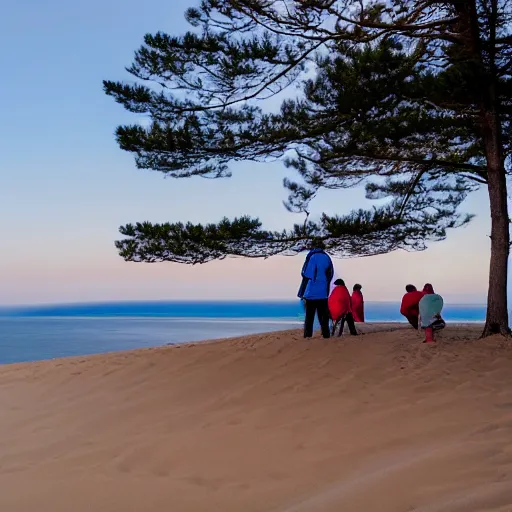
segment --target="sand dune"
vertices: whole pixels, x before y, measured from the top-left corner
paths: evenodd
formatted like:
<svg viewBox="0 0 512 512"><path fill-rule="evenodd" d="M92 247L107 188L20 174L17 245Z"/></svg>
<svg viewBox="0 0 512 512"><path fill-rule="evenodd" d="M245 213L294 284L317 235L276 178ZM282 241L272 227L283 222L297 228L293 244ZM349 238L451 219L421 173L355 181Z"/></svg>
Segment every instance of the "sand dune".
<svg viewBox="0 0 512 512"><path fill-rule="evenodd" d="M423 346L419 334L409 329L386 330L354 338L304 341L298 332L277 333L216 342L0 367L0 511L5 512L99 512L264 511L279 512L422 511L512 511L512 346L501 337L477 342L478 328L465 326L447 328L437 346Z"/></svg>

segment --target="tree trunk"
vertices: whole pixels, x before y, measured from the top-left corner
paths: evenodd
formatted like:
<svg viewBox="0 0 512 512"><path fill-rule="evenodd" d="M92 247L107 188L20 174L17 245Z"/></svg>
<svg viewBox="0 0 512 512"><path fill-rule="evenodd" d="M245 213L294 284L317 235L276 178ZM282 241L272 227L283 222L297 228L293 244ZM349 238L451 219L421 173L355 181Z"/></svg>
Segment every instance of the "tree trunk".
<svg viewBox="0 0 512 512"><path fill-rule="evenodd" d="M475 0L456 3L460 20L461 33L465 34L469 61L474 63L479 71L482 96L480 110L480 120L487 164L487 172L491 219L491 251L486 322L482 337L500 333L505 335L509 334L507 293L508 261L510 242L507 194L507 179L503 151L502 128L500 116L501 108L497 91L496 42L498 11L498 1L492 0L488 12L488 24L489 32L486 50L482 45L477 4Z"/></svg>
<svg viewBox="0 0 512 512"><path fill-rule="evenodd" d="M500 106L496 92L495 75L495 70L491 68L491 72L488 76L488 84L481 112L482 131L488 170L488 191L490 204L491 222L491 251L486 322L482 337L500 333L506 335L510 334L508 314L507 287L508 273L508 260L510 248L510 242L507 188L507 178L503 154L502 127L500 117Z"/></svg>
<svg viewBox="0 0 512 512"><path fill-rule="evenodd" d="M486 322L482 337L497 333L509 334L509 322L508 315L507 292L508 261L510 242L506 176L498 155L495 154L499 169L492 169L492 156L489 154L488 190L489 194L491 218L491 251Z"/></svg>

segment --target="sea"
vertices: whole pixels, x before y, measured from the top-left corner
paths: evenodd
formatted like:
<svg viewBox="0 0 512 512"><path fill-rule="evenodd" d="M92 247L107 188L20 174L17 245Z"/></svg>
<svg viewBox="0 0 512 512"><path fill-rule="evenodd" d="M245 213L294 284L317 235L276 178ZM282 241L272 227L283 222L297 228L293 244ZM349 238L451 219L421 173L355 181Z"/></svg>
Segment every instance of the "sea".
<svg viewBox="0 0 512 512"><path fill-rule="evenodd" d="M191 342L282 330L300 328L303 321L304 313L301 301L226 302L123 302L12 307L0 307L0 364L5 364L102 353ZM443 315L447 322L483 322L485 318L485 305L468 305L446 304ZM384 302L365 302L366 320L370 322L402 322L398 303Z"/></svg>

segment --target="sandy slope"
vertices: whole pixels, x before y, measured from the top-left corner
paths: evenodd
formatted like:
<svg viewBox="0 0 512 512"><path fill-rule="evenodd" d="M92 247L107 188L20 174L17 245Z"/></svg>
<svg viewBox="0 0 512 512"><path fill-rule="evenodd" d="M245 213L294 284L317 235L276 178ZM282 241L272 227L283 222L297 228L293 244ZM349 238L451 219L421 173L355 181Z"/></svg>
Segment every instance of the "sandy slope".
<svg viewBox="0 0 512 512"><path fill-rule="evenodd" d="M275 512L376 511L512 511L512 348L500 338L477 342L475 328L459 327L446 330L438 347L421 345L419 335L408 329L337 340L302 340L297 332L269 334L219 342L0 367L0 508L1 512L94 512L269 511Z"/></svg>

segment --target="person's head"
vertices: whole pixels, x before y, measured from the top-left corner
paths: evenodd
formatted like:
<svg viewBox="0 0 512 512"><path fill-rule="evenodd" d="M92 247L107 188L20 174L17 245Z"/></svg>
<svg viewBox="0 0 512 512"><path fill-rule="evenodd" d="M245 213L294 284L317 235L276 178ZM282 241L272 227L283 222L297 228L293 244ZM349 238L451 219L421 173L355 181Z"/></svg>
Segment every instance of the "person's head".
<svg viewBox="0 0 512 512"><path fill-rule="evenodd" d="M325 245L324 241L320 238L313 238L310 243L310 249L312 250L317 249L321 250L325 250Z"/></svg>
<svg viewBox="0 0 512 512"><path fill-rule="evenodd" d="M343 279L336 279L334 283L335 286L345 286L345 283Z"/></svg>
<svg viewBox="0 0 512 512"><path fill-rule="evenodd" d="M362 289L362 285L358 284L355 284L353 287L353 291L361 291Z"/></svg>
<svg viewBox="0 0 512 512"><path fill-rule="evenodd" d="M417 291L417 289L414 285L410 284L408 284L405 289L406 289L406 293L407 291L408 293Z"/></svg>
<svg viewBox="0 0 512 512"><path fill-rule="evenodd" d="M435 293L433 288L432 284L428 283L424 285L423 292L426 294L433 294Z"/></svg>

